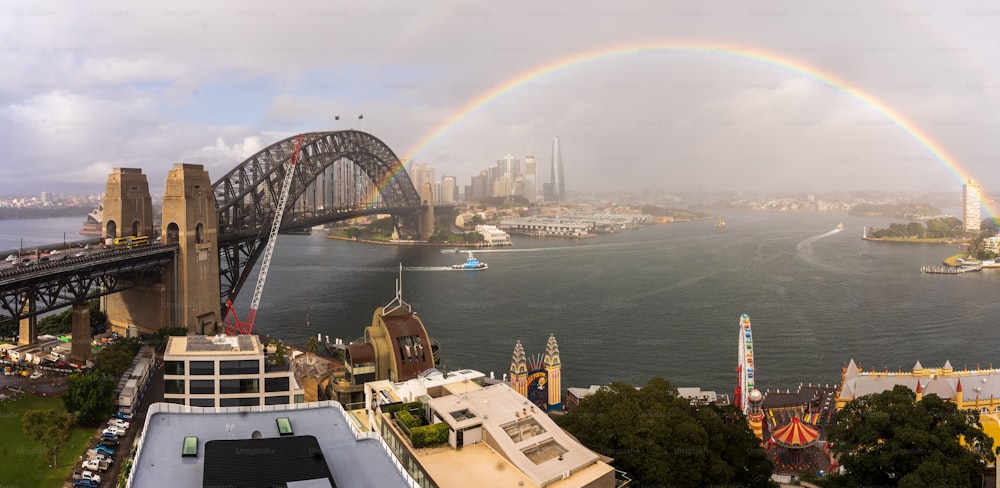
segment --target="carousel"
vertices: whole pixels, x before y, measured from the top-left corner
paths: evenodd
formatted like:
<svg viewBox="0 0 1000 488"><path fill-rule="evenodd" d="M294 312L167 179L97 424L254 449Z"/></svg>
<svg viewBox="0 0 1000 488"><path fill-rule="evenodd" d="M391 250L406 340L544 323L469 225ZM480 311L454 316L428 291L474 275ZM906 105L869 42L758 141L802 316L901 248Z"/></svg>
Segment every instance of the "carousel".
<svg viewBox="0 0 1000 488"><path fill-rule="evenodd" d="M767 452L779 471L796 473L802 471L828 471L831 463L828 453L817 442L819 435L818 429L814 426L804 422L798 417L793 417L791 421L775 429L768 443Z"/></svg>

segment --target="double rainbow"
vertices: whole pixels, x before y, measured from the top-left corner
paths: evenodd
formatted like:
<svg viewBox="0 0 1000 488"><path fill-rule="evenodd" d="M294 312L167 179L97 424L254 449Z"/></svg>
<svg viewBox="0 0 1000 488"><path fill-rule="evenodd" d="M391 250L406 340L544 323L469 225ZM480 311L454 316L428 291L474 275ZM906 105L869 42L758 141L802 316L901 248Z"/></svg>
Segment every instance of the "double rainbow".
<svg viewBox="0 0 1000 488"><path fill-rule="evenodd" d="M617 57L642 53L669 53L673 52L698 53L755 61L787 71L804 75L851 96L867 105L890 120L930 153L963 183L970 178L967 172L961 168L955 158L916 125L875 97L844 80L834 75L785 56L757 48L702 42L647 42L587 51L561 58L517 75L501 83L467 103L442 124L418 141L406 154L402 161L410 160L433 141L441 137L472 114L505 95L529 83L574 67ZM393 180L402 168L402 164L399 170L390 173L384 181L377 183L379 193ZM993 205L985 204L986 210L993 217L1000 217Z"/></svg>

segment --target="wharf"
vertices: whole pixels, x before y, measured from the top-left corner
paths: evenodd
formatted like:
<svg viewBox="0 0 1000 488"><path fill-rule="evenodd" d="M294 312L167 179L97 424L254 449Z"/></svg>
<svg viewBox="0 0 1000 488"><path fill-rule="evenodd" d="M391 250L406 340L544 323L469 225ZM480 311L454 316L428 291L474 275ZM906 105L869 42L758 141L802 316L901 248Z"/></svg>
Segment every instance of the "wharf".
<svg viewBox="0 0 1000 488"><path fill-rule="evenodd" d="M983 265L977 265L975 266L962 266L958 267L946 266L924 266L920 269L922 273L937 274L961 274L969 272L976 272L983 269Z"/></svg>

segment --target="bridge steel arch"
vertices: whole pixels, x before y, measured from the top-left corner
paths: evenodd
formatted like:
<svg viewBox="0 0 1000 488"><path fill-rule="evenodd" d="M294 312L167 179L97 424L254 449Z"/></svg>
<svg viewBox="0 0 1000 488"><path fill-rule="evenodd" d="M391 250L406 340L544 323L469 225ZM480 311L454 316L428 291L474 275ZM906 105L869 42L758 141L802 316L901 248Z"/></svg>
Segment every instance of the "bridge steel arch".
<svg viewBox="0 0 1000 488"><path fill-rule="evenodd" d="M218 211L221 306L224 317L226 299L235 299L265 247L280 192L286 173L286 164L291 157L297 135L277 142L248 158L212 185ZM375 213L392 213L399 234L409 239L418 235L418 215L421 205L419 194L395 153L383 142L371 134L354 130L305 133L298 161L292 174L289 210L326 169L338 161L347 160L359 168L376 186L379 196L374 202L355 201L348 207L329 209L330 215L311 220L313 224ZM304 224L287 210L282 220L282 229Z"/></svg>

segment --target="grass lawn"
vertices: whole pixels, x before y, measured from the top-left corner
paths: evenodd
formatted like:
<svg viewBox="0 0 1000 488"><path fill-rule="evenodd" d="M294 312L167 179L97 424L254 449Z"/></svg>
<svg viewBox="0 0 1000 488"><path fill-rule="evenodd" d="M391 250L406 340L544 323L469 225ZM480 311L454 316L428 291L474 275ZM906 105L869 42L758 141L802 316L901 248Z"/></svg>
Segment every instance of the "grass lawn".
<svg viewBox="0 0 1000 488"><path fill-rule="evenodd" d="M95 429L76 427L70 439L62 445L58 455L59 469L49 468L50 461L46 456L42 443L28 437L23 433L21 419L23 412L30 409L52 409L60 412L65 411L61 397L43 397L27 394L13 400L9 400L0 404L0 437L3 441L0 445L0 473L3 473L3 485L21 487L62 487L78 462L80 456L84 454L87 443L95 433Z"/></svg>

